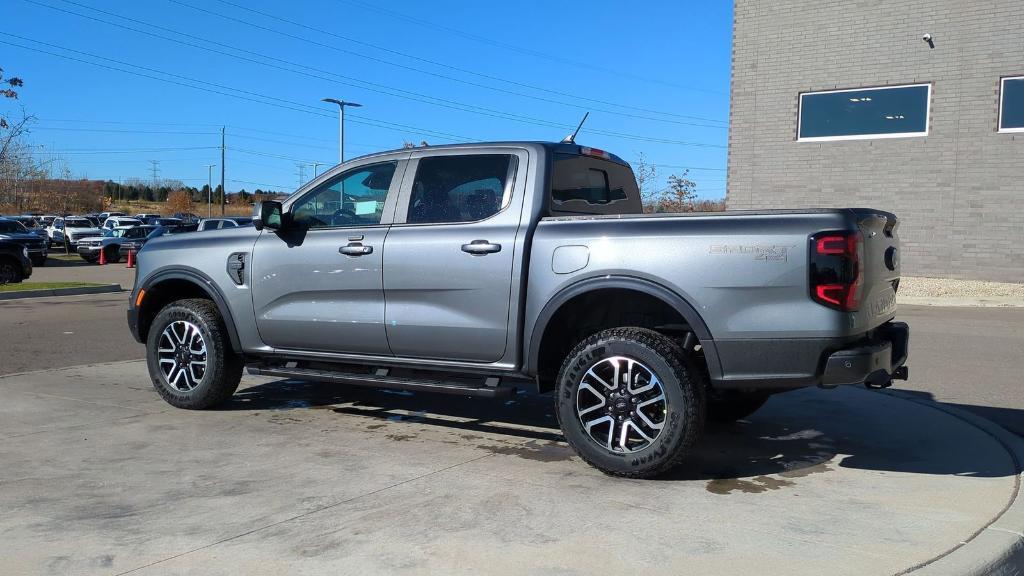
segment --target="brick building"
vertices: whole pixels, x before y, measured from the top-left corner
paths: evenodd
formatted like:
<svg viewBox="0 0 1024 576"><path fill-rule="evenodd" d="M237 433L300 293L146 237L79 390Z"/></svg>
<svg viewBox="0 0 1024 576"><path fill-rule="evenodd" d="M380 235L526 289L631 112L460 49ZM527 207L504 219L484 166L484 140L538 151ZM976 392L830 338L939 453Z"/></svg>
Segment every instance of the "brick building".
<svg viewBox="0 0 1024 576"><path fill-rule="evenodd" d="M735 0L727 200L728 209L827 206L869 206L893 211L901 217L903 274L912 275L1024 282L1024 5L1018 0Z"/></svg>

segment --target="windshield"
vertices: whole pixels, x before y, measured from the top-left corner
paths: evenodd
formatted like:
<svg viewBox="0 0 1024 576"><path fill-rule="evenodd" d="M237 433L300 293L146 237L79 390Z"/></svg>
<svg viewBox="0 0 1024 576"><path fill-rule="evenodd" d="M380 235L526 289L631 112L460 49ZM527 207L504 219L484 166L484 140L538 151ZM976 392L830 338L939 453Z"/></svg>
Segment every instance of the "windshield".
<svg viewBox="0 0 1024 576"><path fill-rule="evenodd" d="M18 233L29 232L20 222L9 220L0 221L0 233Z"/></svg>
<svg viewBox="0 0 1024 576"><path fill-rule="evenodd" d="M88 220L84 219L69 219L65 221L65 226L71 228L91 228L92 224Z"/></svg>

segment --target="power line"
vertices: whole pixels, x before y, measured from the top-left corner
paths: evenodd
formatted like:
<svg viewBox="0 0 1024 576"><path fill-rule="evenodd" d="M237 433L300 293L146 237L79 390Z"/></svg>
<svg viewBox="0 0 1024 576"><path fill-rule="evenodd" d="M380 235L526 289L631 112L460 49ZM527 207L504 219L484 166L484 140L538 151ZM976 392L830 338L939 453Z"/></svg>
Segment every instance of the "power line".
<svg viewBox="0 0 1024 576"><path fill-rule="evenodd" d="M171 80L154 75L82 59L12 42L0 40L0 43L83 63L102 68L204 91L239 99L313 115L333 118L333 115L317 107L283 99L259 94L210 82L204 81L139 65L132 64L86 52L7 33L11 37L122 65L185 80L181 81ZM457 141L473 140L471 138L403 124L364 117L348 119L350 122L403 132ZM209 86L241 93L235 94L211 88Z"/></svg>
<svg viewBox="0 0 1024 576"><path fill-rule="evenodd" d="M291 186L285 186L277 184L273 184L257 182L235 179L229 179L230 183L231 182L254 185L257 186L265 186L278 189L285 190L291 190Z"/></svg>
<svg viewBox="0 0 1024 576"><path fill-rule="evenodd" d="M91 16L41 3L35 0L24 0L30 3L171 42L292 73L405 99L476 114L551 128L572 129L573 125L522 115L427 95L342 75L326 70L247 50L244 56L210 48L209 43L238 51L235 47L218 42L201 38L190 34L86 6L67 0L61 1L115 17L172 33L175 37L168 37ZM588 128L591 133L634 140L647 141L701 147L725 147L721 145L665 139L652 140L648 137L593 128ZM248 54L318 72L314 74L253 59ZM654 118L640 117L652 120L686 125L724 129L727 127ZM180 36L196 39L198 44L180 40ZM327 77L323 74L347 80L341 81ZM621 114L614 111L598 110L610 114Z"/></svg>
<svg viewBox="0 0 1024 576"><path fill-rule="evenodd" d="M710 118L676 114L585 97L569 93L514 81L500 77L476 72L343 36L331 31L307 25L245 6L222 0L216 1L274 20L319 33L441 67L488 79L587 102L680 118L723 123L726 121ZM180 0L169 0L174 3L201 12L276 34L380 63L468 85L518 96L585 110L597 110L591 105L582 105L495 87L425 70L315 41L303 36L296 35L184 2ZM632 117L638 116L612 110L600 110L601 112ZM70 4L70 0L61 0Z"/></svg>
<svg viewBox="0 0 1024 576"><path fill-rule="evenodd" d="M560 63L612 74L619 76L673 87L686 90L722 95L721 91L682 85L658 79L641 76L611 69L591 63L583 62L503 42L497 40L433 22L413 17L403 13L356 0L337 0L344 3L391 16L395 18L451 34L457 35L471 40L528 55Z"/></svg>
<svg viewBox="0 0 1024 576"><path fill-rule="evenodd" d="M175 131L126 130L108 129L71 128L59 127L47 127L32 127L31 131L39 130L50 131L67 131L97 133L122 133L145 134L182 135L214 135L218 133L214 132Z"/></svg>
<svg viewBox="0 0 1024 576"><path fill-rule="evenodd" d="M129 153L147 153L160 152L219 149L219 146L208 146L204 147L179 147L157 148L119 149L82 149L60 150L47 150L42 154L106 154Z"/></svg>

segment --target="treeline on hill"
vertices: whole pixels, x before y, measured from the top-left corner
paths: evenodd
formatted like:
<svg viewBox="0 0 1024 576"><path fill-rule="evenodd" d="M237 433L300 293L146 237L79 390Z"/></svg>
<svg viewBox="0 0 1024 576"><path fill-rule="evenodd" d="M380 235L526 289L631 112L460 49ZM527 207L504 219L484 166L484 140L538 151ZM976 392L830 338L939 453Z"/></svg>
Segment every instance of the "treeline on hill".
<svg viewBox="0 0 1024 576"><path fill-rule="evenodd" d="M126 202L165 202L173 198L188 205L204 203L211 197L214 204L220 204L224 198L221 186L216 186L211 196L209 186L205 185L201 188L183 185L180 181L168 180L154 186L136 179L120 183L107 180L34 178L21 180L13 186L0 186L0 214L17 214L33 212L64 214L102 211L113 205ZM258 189L250 193L243 189L236 193L228 193L228 204L250 204L256 199L270 198L277 193Z"/></svg>

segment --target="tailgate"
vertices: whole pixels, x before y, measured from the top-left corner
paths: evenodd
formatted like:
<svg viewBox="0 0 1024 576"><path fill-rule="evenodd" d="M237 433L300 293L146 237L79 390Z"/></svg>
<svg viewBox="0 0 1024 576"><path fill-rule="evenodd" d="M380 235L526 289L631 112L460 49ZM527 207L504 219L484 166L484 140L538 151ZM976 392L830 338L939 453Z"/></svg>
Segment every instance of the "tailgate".
<svg viewBox="0 0 1024 576"><path fill-rule="evenodd" d="M896 293L900 277L898 218L892 213L871 209L851 209L855 219L855 224L863 239L863 256L860 269L862 290L859 309L851 320L856 330L869 330L893 318L896 310Z"/></svg>

